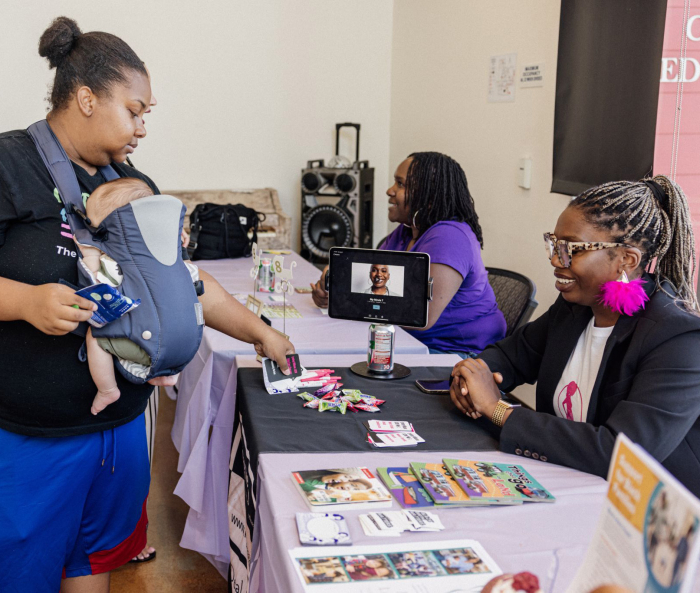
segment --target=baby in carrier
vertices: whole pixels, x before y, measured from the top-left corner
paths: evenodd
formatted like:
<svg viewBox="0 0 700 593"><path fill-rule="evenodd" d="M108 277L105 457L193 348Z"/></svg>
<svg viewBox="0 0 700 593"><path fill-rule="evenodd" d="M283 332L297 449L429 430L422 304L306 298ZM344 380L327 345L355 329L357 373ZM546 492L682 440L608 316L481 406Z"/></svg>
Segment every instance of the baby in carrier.
<svg viewBox="0 0 700 593"><path fill-rule="evenodd" d="M117 386L113 356L117 357L124 368L137 377L145 377L151 365L151 359L147 352L128 338L106 338L93 336L91 327L86 333L86 349L89 368L93 380L98 389L90 411L95 415L119 398L120 392ZM92 193L86 204L86 214L92 226L97 228L107 216L115 210L135 200L153 195L152 189L140 179L126 177L118 179L101 185ZM76 241L83 257L83 262L98 282L108 284L116 289L122 282L122 275L119 263L95 247L81 244ZM187 267L194 283L199 280L197 266L187 263ZM135 299L141 295L124 295Z"/></svg>

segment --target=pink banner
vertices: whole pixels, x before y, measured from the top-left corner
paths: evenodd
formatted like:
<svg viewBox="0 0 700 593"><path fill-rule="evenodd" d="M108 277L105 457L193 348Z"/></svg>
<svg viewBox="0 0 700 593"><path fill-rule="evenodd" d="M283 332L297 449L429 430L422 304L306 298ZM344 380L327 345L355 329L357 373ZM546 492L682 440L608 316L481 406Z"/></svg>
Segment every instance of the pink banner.
<svg viewBox="0 0 700 593"><path fill-rule="evenodd" d="M683 189L689 201L696 240L696 255L700 248L700 0L691 0L687 24L683 27L685 0L668 0L661 72L654 164L654 174L672 175L672 152L679 74L684 78L676 171L676 180ZM686 58L683 64L681 58L681 48L684 36L686 45Z"/></svg>

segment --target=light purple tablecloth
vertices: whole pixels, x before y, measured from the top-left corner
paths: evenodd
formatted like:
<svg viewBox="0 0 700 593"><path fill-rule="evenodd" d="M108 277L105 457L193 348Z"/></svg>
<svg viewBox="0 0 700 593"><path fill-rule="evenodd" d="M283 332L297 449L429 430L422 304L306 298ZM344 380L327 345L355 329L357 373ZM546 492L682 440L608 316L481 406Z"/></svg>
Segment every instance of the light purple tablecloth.
<svg viewBox="0 0 700 593"><path fill-rule="evenodd" d="M546 593L564 591L574 577L594 532L608 484L601 478L552 464L498 452L452 452L446 453L407 451L387 452L327 454L263 454L259 456L258 475L258 504L252 551L252 560L249 593L294 593L303 591L288 554L288 549L300 547L295 520L295 512L308 512L308 508L292 482L290 471L365 465L370 468L407 465L409 461L425 462L438 461L445 457L516 463L523 466L558 498L555 503L529 503L515 507L455 508L435 511L447 529L436 533L403 533L400 538L367 537L364 533L357 517L362 511L343 512L349 526L353 544L359 545L464 539L478 540L504 572L530 571L539 577L542 588ZM395 500L391 510L401 510ZM318 547L319 556L323 554L323 547Z"/></svg>
<svg viewBox="0 0 700 593"><path fill-rule="evenodd" d="M228 570L229 556L227 499L230 454L235 403L237 364L235 359L239 355L248 355L248 364L255 364L253 347L214 330L205 327L202 343L196 356L179 377L176 412L171 435L179 454L178 469L182 474L174 492L191 507L180 546L202 553L226 579ZM309 294L288 295L288 302L294 305L303 318L286 320L286 331L301 356L302 364L311 367L325 364L330 368L350 365L366 356L368 324L331 319L313 304ZM210 273L231 293L252 293L253 284L249 275L253 259L235 259L197 262L200 267ZM421 356L403 364L425 365L428 350L424 345L401 329L397 327L396 342L396 355L413 354ZM293 285L306 286L318 280L321 272L296 254L291 254L286 261L295 261ZM351 355L341 364L342 356L314 364L307 355L326 354ZM273 328L284 330L283 319L272 319ZM457 359L450 355L447 366L452 366ZM259 292L256 297L263 300L270 296ZM172 398L175 393L171 390L167 392Z"/></svg>

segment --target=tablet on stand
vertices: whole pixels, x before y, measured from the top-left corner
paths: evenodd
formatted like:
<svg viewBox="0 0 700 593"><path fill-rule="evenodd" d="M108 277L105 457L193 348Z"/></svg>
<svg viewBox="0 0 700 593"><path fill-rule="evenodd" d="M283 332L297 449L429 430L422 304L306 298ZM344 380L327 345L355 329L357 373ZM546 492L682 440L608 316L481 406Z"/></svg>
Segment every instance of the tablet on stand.
<svg viewBox="0 0 700 593"><path fill-rule="evenodd" d="M330 251L329 269L326 278L326 288L329 294L328 317L370 323L367 361L358 362L350 368L356 374L370 378L383 380L398 379L410 375L410 368L394 363L394 350L396 337L395 324L403 327L422 328L427 325L429 302L432 298L432 279L430 275L430 256L426 253L334 247Z"/></svg>

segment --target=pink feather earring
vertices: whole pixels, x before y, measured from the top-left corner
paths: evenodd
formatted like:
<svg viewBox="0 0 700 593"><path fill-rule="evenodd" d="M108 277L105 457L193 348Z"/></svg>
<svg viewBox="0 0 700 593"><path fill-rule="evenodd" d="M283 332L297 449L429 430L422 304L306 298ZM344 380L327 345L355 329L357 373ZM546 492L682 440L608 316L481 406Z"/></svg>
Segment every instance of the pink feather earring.
<svg viewBox="0 0 700 593"><path fill-rule="evenodd" d="M640 308L644 308L645 304L649 299L643 287L645 281L639 278L630 281L624 269L617 280L604 283L600 288L599 302L613 311L625 315L630 316L637 312Z"/></svg>

